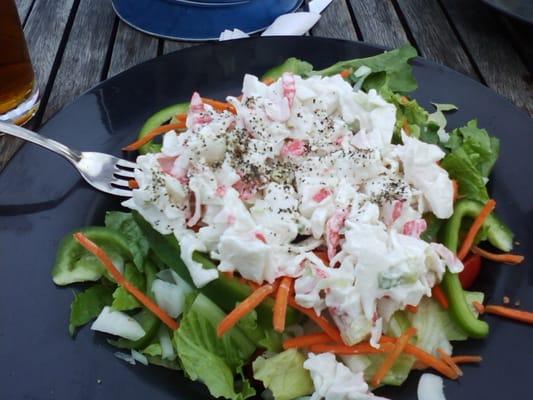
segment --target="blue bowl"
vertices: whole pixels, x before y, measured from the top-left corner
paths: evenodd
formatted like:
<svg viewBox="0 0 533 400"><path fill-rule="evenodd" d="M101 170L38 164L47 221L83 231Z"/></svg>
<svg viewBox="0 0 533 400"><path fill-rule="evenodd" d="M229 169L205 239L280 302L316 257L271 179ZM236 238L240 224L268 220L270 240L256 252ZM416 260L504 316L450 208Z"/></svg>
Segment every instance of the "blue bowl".
<svg viewBox="0 0 533 400"><path fill-rule="evenodd" d="M255 33L265 29L280 15L294 11L302 5L303 0L164 0L112 0L113 8L120 19L137 30L162 38L175 40L198 41L217 40L223 30L236 28L249 34Z"/></svg>

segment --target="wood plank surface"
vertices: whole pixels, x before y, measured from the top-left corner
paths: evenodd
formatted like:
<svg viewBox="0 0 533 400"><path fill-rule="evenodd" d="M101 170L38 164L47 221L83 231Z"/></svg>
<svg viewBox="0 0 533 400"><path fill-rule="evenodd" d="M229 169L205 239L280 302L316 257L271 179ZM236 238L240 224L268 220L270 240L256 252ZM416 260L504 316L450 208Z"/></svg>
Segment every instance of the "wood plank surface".
<svg viewBox="0 0 533 400"><path fill-rule="evenodd" d="M140 32L120 21L114 43L109 70L107 73L107 77L113 76L133 66L153 58L157 56L159 39Z"/></svg>
<svg viewBox="0 0 533 400"><path fill-rule="evenodd" d="M19 15L21 22L24 23L27 17L34 0L15 0L15 1ZM3 1L7 1L5 0L0 0Z"/></svg>
<svg viewBox="0 0 533 400"><path fill-rule="evenodd" d="M405 31L391 1L389 0L368 0L364 1L356 0L350 0L350 5L362 35L362 40L371 44L374 44L388 48L395 48L400 46L409 42Z"/></svg>
<svg viewBox="0 0 533 400"><path fill-rule="evenodd" d="M442 9L437 0L397 0L405 21L422 56L439 63L450 67L460 72L477 79L479 78L459 40L449 23Z"/></svg>
<svg viewBox="0 0 533 400"><path fill-rule="evenodd" d="M27 20L24 30L37 81L42 96L45 96L47 92L47 87L50 88L53 67L58 53L65 29L71 13L74 1L70 0L55 1L53 0L35 0L35 3ZM7 162L21 145L22 141L9 137L4 136L0 138L0 172ZM28 128L36 128L35 119L28 124ZM53 25L50 21L54 21Z"/></svg>
<svg viewBox="0 0 533 400"><path fill-rule="evenodd" d="M443 0L444 6L465 44L484 80L488 86L507 98L533 116L533 78L515 50L510 46L497 15L476 0Z"/></svg>
<svg viewBox="0 0 533 400"><path fill-rule="evenodd" d="M198 45L202 44L201 43L189 42L183 42L177 41L165 40L163 44L163 54L165 54L180 50L185 48L192 47Z"/></svg>
<svg viewBox="0 0 533 400"><path fill-rule="evenodd" d="M78 95L100 81L107 71L104 70L106 56L112 33L115 17L110 2L106 0L81 0L62 59L44 114L43 121L48 119L68 102L74 99Z"/></svg>
<svg viewBox="0 0 533 400"><path fill-rule="evenodd" d="M323 11L319 21L310 32L314 36L326 37L330 38L352 40L359 40L355 27L351 19L348 7L345 0L335 0Z"/></svg>

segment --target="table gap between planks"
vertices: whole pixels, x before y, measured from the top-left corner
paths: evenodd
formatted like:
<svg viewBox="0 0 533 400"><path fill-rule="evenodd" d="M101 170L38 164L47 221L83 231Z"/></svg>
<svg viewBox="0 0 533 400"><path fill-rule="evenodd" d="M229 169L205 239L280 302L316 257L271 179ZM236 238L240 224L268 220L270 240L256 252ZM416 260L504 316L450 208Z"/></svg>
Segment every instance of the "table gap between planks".
<svg viewBox="0 0 533 400"><path fill-rule="evenodd" d="M421 56L448 66L481 82L508 99L529 114L533 116L533 50L530 44L533 28L519 21L502 16L477 0L334 0L310 34L315 36L362 41L388 48L394 48L408 42L415 46ZM137 64L161 55L199 44L195 43L167 41L143 34L131 28L118 19L112 9L110 0L16 0L42 96L41 108L27 127L36 130L67 103L92 86ZM0 172L22 143L14 138L3 136L0 140Z"/></svg>

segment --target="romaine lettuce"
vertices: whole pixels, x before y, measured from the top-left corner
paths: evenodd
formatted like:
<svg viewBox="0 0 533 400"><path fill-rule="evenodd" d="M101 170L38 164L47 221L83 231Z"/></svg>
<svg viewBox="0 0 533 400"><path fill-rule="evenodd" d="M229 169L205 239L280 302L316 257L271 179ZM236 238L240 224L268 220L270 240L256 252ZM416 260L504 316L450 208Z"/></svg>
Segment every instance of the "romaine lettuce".
<svg viewBox="0 0 533 400"><path fill-rule="evenodd" d="M75 332L76 328L84 325L98 316L104 307L111 304L112 300L113 287L101 284L97 284L88 288L84 291L76 294L71 306L69 326L69 331L72 336Z"/></svg>
<svg viewBox="0 0 533 400"><path fill-rule="evenodd" d="M224 397L230 399L244 399L255 394L248 381L242 377L242 368L255 350L253 343L236 327L231 330L221 337L217 337L216 328L225 315L220 308L203 295L199 294L190 307L186 310L179 329L174 334L174 342L184 370L192 380L199 380L203 382L214 397ZM240 388L236 384L236 375L241 375L239 382Z"/></svg>
<svg viewBox="0 0 533 400"><path fill-rule="evenodd" d="M271 391L276 400L288 400L313 393L314 388L309 371L303 368L305 357L295 349L290 349L269 358L263 357L258 357L253 363L254 378L261 381L265 387Z"/></svg>

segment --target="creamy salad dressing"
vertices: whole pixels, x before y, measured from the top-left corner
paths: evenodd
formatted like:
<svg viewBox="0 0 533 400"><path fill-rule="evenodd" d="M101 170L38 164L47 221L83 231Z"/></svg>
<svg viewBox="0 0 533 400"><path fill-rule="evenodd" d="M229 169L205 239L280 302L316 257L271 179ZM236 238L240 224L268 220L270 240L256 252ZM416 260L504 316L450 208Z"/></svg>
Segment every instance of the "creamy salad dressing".
<svg viewBox="0 0 533 400"><path fill-rule="evenodd" d="M245 278L259 283L270 282L281 276L295 277L295 300L304 307L314 308L317 313L327 311L339 328L345 342L350 345L369 338L376 347L382 330L393 313L409 304L416 305L424 295L431 296L431 288L441 280L446 264L454 272L462 270L461 262L441 245L427 243L418 237L427 228L422 213L432 212L439 218L449 218L453 210L453 187L446 171L437 164L444 154L437 146L424 143L402 132L403 145L391 144L396 117L396 109L374 91L356 91L339 76L302 78L286 73L269 87L250 74L245 76L241 98L227 98L238 113L218 112L203 102L198 94L193 94L185 132L165 134L161 153L139 156L136 177L139 187L123 205L140 212L161 234L175 234L182 247L182 257L196 285L200 287L217 278L219 271L235 271ZM206 252L218 263L218 270L206 270L191 257L194 251ZM317 248L326 251L331 262L327 266L314 252ZM318 363L318 357L308 364Z"/></svg>

